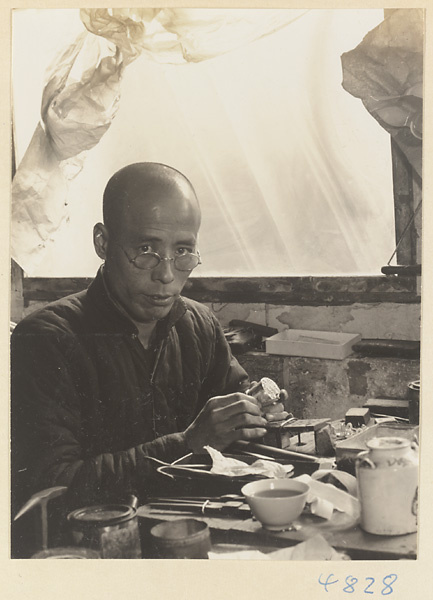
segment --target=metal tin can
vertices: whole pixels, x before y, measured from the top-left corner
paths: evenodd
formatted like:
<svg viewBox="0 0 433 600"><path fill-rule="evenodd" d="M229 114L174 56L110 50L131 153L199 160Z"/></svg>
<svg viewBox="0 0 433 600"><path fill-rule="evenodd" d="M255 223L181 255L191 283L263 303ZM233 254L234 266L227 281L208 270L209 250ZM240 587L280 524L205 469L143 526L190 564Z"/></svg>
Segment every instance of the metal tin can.
<svg viewBox="0 0 433 600"><path fill-rule="evenodd" d="M207 559L211 546L209 526L205 523L196 519L178 519L164 523L160 523L152 528L150 533L153 540L154 546L158 558L187 559Z"/></svg>
<svg viewBox="0 0 433 600"><path fill-rule="evenodd" d="M114 504L87 507L73 511L68 516L74 542L79 546L90 548L99 552L102 558L141 559L141 547L136 509L128 505Z"/></svg>
<svg viewBox="0 0 433 600"><path fill-rule="evenodd" d="M417 531L418 493L418 453L409 440L397 437L380 437L365 442L369 450L359 454L356 461L356 471L358 487L358 494L361 505L361 527L367 532L379 535L399 535L411 533Z"/></svg>

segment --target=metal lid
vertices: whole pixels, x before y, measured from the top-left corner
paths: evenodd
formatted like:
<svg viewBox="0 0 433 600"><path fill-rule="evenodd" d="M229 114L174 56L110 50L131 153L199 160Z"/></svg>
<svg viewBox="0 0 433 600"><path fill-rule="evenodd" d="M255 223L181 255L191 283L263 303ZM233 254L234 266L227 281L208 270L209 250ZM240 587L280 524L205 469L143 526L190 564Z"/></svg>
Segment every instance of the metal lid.
<svg viewBox="0 0 433 600"><path fill-rule="evenodd" d="M75 527L86 528L94 526L99 527L113 525L130 520L135 516L136 510L130 506L121 504L111 504L107 505L101 505L86 507L70 512L67 518Z"/></svg>
<svg viewBox="0 0 433 600"><path fill-rule="evenodd" d="M373 450L394 450L404 448L409 446L411 442L407 439L398 437L376 437L366 442L367 447Z"/></svg>
<svg viewBox="0 0 433 600"><path fill-rule="evenodd" d="M85 548L71 547L58 547L40 551L31 557L34 559L99 559L101 558L100 554L96 551L89 549Z"/></svg>

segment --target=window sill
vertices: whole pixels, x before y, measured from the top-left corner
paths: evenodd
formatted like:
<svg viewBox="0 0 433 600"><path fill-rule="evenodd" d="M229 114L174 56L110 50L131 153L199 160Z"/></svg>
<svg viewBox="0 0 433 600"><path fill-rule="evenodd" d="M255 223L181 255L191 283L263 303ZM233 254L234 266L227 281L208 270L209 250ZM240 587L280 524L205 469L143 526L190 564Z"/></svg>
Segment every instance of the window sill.
<svg viewBox="0 0 433 600"><path fill-rule="evenodd" d="M241 303L264 303L276 305L297 305L310 306L333 305L346 305L356 303L371 303L382 302L405 303L420 303L420 297L417 290L417 277L387 277L383 276L312 277L257 277L193 278L189 279L184 289L184 295L202 302Z"/></svg>
<svg viewBox="0 0 433 600"><path fill-rule="evenodd" d="M400 303L420 303L420 296L417 289L417 276L406 276L391 277L383 276L290 277L190 277L184 289L183 295L202 302L229 303L265 303L275 305L301 305L305 306L346 305L357 303L377 303L381 302ZM91 282L92 278L35 278L23 277L23 293L25 305L32 301L44 301L48 302L85 289Z"/></svg>

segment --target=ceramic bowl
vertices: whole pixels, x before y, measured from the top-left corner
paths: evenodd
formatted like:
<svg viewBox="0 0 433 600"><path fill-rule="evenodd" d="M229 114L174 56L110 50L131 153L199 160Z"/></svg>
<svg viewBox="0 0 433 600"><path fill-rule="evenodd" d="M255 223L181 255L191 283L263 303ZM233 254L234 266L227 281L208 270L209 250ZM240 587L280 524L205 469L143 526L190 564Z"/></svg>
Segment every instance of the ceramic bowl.
<svg viewBox="0 0 433 600"><path fill-rule="evenodd" d="M279 531L289 528L291 524L301 513L305 505L310 486L302 482L286 479L264 479L249 483L242 488L242 493L250 507L254 516L262 525L266 529Z"/></svg>

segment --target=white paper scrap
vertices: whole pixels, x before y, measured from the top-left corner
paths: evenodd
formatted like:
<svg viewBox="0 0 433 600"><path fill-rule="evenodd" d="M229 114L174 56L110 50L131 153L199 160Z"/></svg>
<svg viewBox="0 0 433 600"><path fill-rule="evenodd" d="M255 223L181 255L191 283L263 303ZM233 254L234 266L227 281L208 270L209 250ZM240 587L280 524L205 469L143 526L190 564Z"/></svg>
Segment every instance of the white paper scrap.
<svg viewBox="0 0 433 600"><path fill-rule="evenodd" d="M356 477L346 472L336 469L320 469L314 472L311 477L316 480L320 480L330 475L341 483L351 495L357 497L357 482Z"/></svg>
<svg viewBox="0 0 433 600"><path fill-rule="evenodd" d="M354 518L358 518L360 511L360 504L358 499L331 484L326 484L315 480L308 475L304 474L294 479L303 482L310 486L310 490L307 499L307 503L311 503L317 498L325 500L332 504L334 508L342 512L346 513Z"/></svg>
<svg viewBox="0 0 433 600"><path fill-rule="evenodd" d="M285 560L349 560L346 555L338 552L331 546L327 542L324 537L319 534L309 539L292 547L283 548L279 550L269 553L263 553L257 550L247 550L224 553L209 552L209 559L226 560L276 560L280 561Z"/></svg>
<svg viewBox="0 0 433 600"><path fill-rule="evenodd" d="M310 509L311 513L322 518L327 520L331 519L332 515L333 515L334 507L332 503L322 498L315 498L310 505Z"/></svg>
<svg viewBox="0 0 433 600"><path fill-rule="evenodd" d="M286 478L290 472L294 469L293 465L282 465L276 462L259 459L250 465L237 459L226 457L219 451L209 446L204 447L209 453L212 459L213 464L210 472L213 473L227 476L260 475L269 478Z"/></svg>

